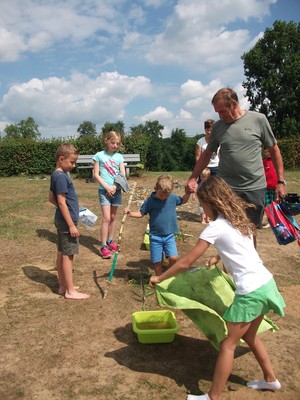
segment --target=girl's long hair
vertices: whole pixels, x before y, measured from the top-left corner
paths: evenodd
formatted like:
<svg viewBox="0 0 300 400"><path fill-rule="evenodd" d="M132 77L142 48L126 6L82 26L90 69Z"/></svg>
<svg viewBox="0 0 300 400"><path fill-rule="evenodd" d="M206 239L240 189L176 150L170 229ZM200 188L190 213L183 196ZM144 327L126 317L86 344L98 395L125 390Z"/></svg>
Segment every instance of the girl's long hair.
<svg viewBox="0 0 300 400"><path fill-rule="evenodd" d="M211 176L200 184L197 190L197 196L200 203L206 203L211 208L215 220L221 214L233 227L237 229L245 236L249 236L255 232L256 228L254 224L249 219L246 212L247 208L255 207L255 206L241 199L229 186L221 177Z"/></svg>

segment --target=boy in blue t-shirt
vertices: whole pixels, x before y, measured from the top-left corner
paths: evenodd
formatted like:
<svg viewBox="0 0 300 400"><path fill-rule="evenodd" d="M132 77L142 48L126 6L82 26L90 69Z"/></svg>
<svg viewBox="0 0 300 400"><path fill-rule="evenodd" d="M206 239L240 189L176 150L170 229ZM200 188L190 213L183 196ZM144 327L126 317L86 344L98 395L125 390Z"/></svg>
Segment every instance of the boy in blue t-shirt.
<svg viewBox="0 0 300 400"><path fill-rule="evenodd" d="M162 175L158 177L154 190L155 190L143 203L139 211L133 212L126 208L123 213L134 218L142 218L144 215L149 214L150 220L149 219L150 231L149 235L150 241L150 251L151 261L154 265L155 276L162 275L163 252L169 261L168 269L176 262L178 254L175 237L175 233L179 231L177 223L176 207L185 203L188 201L190 194L185 194L181 197L171 193L174 187L174 183L172 177L169 175L164 176Z"/></svg>
<svg viewBox="0 0 300 400"><path fill-rule="evenodd" d="M77 227L79 218L79 211L78 198L72 181L68 173L75 167L78 156L78 152L72 144L63 144L58 147L56 154L56 168L51 176L49 197L49 201L56 207L55 218L55 225L57 229L57 266L59 285L58 294L62 295L67 299L80 300L89 298L88 294L78 292L74 286L73 281L73 261L74 255L79 253L79 232Z"/></svg>

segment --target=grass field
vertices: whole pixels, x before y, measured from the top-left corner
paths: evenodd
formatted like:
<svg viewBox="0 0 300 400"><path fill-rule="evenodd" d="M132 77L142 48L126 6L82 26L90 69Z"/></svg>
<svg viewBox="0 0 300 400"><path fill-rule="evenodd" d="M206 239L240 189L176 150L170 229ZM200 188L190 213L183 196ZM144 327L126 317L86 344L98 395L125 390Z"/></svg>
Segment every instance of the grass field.
<svg viewBox="0 0 300 400"><path fill-rule="evenodd" d="M104 260L99 257L99 228L101 219L97 196L97 185L73 177L80 204L89 208L99 216L95 228L90 229L80 226L80 253L74 260L74 280L83 291L91 294L90 300L82 302L68 301L57 295L57 278L55 268L56 244L56 232L53 224L54 208L48 202L49 178L30 180L24 177L0 178L0 258L0 399L7 400L142 400L184 400L188 392L196 393L207 390L210 385L217 353L204 336L180 310L175 310L180 329L173 343L165 345L140 345L131 327L131 314L142 309L142 287L128 283L128 277L144 272L153 273L148 252L143 248L142 243L147 220L128 218L125 223L121 250L112 283L109 287L107 280L112 260ZM231 375L222 400L295 400L300 399L299 327L300 323L300 249L295 242L285 246L278 246L271 229L258 230L258 252L266 265L274 275L278 286L287 303L285 318L270 316L281 329L275 333L268 332L262 335L283 388L280 393L257 393L245 388L246 380L259 378L259 371L252 354L243 347L237 351L234 369ZM179 254L183 255L193 246L202 228L196 221L198 210L196 202L189 201L178 212L180 229L188 235L178 243ZM137 183L131 208L137 210L142 201L151 193L158 173L145 172L142 177L129 179L130 186L135 179ZM300 193L300 171L286 171L287 188L288 192ZM189 172L172 172L173 178L180 182L176 194L182 194ZM158 309L155 295L150 295L146 301L146 309ZM102 299L99 288L94 279L95 271L99 285L108 289L107 299ZM125 207L129 194L122 196ZM117 222L119 227L122 216L120 211Z"/></svg>

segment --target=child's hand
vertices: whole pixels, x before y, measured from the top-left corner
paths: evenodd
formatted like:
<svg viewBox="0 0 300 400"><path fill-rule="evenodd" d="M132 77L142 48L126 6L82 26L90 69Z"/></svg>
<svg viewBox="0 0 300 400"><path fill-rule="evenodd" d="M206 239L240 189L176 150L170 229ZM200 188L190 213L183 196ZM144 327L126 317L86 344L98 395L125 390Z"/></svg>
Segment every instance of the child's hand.
<svg viewBox="0 0 300 400"><path fill-rule="evenodd" d="M124 216L125 214L129 215L130 214L130 210L127 208L126 207L123 211Z"/></svg>
<svg viewBox="0 0 300 400"><path fill-rule="evenodd" d="M112 186L108 186L106 190L108 195L111 196L113 196L116 192L116 186L114 185Z"/></svg>
<svg viewBox="0 0 300 400"><path fill-rule="evenodd" d="M213 256L209 261L209 259L207 260L205 266L206 264L206 267L210 268L212 265L217 264L220 259L220 256L219 255L215 255L217 256Z"/></svg>
<svg viewBox="0 0 300 400"><path fill-rule="evenodd" d="M190 185L188 181L188 183L185 187L185 193L187 194L191 194L196 192L197 187L196 180L194 184L194 182L191 182Z"/></svg>
<svg viewBox="0 0 300 400"><path fill-rule="evenodd" d="M152 288L154 288L156 283L160 283L160 280L158 276L151 276L149 282L149 286Z"/></svg>
<svg viewBox="0 0 300 400"><path fill-rule="evenodd" d="M80 234L77 227L75 225L71 227L70 226L69 230L71 237L79 237L80 235Z"/></svg>
<svg viewBox="0 0 300 400"><path fill-rule="evenodd" d="M192 200L195 201L196 199L196 194L194 193L192 193Z"/></svg>

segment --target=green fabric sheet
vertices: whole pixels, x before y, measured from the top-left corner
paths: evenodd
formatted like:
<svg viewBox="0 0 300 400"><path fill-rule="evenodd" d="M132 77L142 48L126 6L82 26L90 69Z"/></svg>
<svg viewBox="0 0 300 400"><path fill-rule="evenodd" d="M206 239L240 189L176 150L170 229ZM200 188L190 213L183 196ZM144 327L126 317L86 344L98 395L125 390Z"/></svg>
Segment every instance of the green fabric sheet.
<svg viewBox="0 0 300 400"><path fill-rule="evenodd" d="M226 323L222 317L227 308L232 304L235 289L234 284L227 274L215 266L210 267L212 268L199 267L191 269L167 280L155 285L156 291L157 299L160 306L176 309L181 309L197 326L203 333L215 348L219 350L219 343L226 337L227 333ZM259 328L258 333L270 330L274 331L279 329L266 315Z"/></svg>

